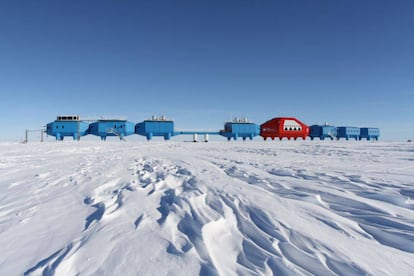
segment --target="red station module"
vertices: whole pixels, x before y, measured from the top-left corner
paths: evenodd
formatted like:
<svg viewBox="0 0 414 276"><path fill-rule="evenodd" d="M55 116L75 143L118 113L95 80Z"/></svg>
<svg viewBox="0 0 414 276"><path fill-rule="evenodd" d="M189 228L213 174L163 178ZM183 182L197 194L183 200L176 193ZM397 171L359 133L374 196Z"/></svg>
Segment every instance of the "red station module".
<svg viewBox="0 0 414 276"><path fill-rule="evenodd" d="M300 136L304 141L309 134L309 127L300 121L295 118L281 117L277 117L279 118L274 118L262 124L260 128L260 134L264 139L271 138L273 141L277 136L281 141L285 137L289 139L289 141L292 137L295 141Z"/></svg>

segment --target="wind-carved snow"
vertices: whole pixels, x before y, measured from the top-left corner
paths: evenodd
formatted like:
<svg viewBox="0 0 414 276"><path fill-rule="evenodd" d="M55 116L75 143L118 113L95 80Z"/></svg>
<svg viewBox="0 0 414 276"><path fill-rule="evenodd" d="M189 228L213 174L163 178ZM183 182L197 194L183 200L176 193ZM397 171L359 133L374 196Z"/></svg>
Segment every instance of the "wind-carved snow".
<svg viewBox="0 0 414 276"><path fill-rule="evenodd" d="M0 144L1 159L0 164L0 245L4 253L0 258L0 275L91 275L286 275L378 275L408 275L414 271L414 176L413 147L406 143L303 141L218 143L199 144L176 142L152 143L86 142L73 142L33 144Z"/></svg>

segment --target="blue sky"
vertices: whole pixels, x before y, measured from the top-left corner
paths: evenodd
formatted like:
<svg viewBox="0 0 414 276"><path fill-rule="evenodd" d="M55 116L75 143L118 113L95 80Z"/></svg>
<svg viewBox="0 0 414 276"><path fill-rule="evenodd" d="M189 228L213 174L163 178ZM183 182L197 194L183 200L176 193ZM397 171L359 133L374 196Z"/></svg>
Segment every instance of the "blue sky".
<svg viewBox="0 0 414 276"><path fill-rule="evenodd" d="M414 1L353 0L231 1L39 1L0 1L0 119L3 126L0 136L1 140L22 139L25 128L38 128L53 120L60 114L78 114L84 117L123 116L134 122L139 122L153 115L165 115L174 119L177 129L219 130L232 116L247 117L259 124L273 117L293 116L308 124L329 122L334 125L369 126L380 127L384 140L404 140L414 138Z"/></svg>

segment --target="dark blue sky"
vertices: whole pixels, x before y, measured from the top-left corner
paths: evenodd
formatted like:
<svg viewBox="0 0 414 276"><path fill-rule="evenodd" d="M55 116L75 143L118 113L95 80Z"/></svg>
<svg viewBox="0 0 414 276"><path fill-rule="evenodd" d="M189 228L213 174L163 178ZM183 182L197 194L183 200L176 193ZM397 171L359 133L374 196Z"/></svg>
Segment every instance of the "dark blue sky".
<svg viewBox="0 0 414 276"><path fill-rule="evenodd" d="M353 0L289 1L4 1L0 2L0 119L3 125L10 125L11 131L3 128L0 139L21 139L26 128L38 128L53 120L60 114L78 114L84 117L111 116L126 116L131 122L138 122L155 114L174 118L179 129L220 129L224 121L234 116L247 117L259 124L275 116L294 116L308 124L329 122L335 125L374 126L381 128L384 139L414 139L414 1Z"/></svg>

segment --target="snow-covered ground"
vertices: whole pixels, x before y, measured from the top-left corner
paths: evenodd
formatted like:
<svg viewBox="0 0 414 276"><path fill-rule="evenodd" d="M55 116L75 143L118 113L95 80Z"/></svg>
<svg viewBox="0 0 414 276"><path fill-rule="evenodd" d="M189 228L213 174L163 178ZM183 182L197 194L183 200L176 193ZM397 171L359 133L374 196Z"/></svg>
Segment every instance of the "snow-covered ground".
<svg viewBox="0 0 414 276"><path fill-rule="evenodd" d="M288 275L293 274L312 275L352 275L361 274L384 275L412 275L414 271L414 146L410 143L335 141L274 141L189 143L181 142L123 142L116 140L107 142L95 141L73 141L20 144L0 143L0 275L234 275Z"/></svg>

